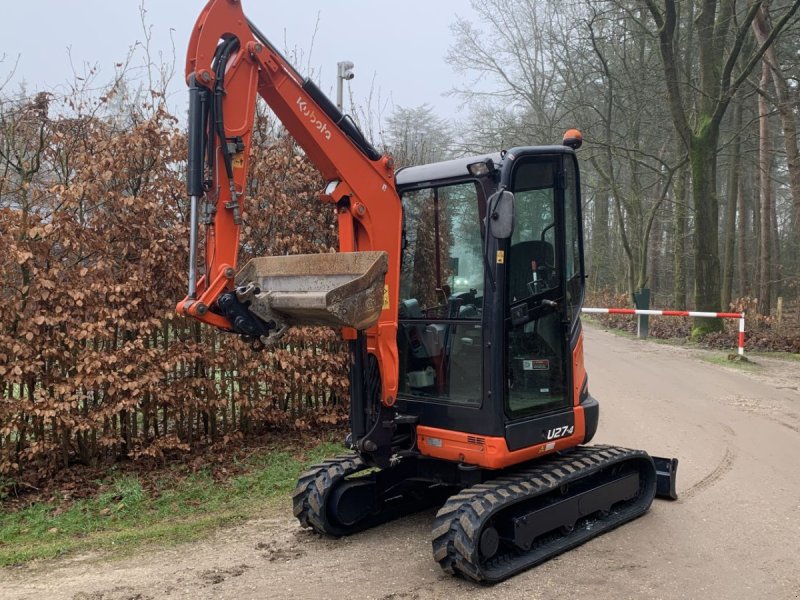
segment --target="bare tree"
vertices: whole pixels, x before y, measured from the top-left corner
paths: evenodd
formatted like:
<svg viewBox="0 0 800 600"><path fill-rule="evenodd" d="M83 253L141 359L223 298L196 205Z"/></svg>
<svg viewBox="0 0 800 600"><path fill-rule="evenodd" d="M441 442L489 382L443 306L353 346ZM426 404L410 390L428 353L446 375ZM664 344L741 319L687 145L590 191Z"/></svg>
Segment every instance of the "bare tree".
<svg viewBox="0 0 800 600"><path fill-rule="evenodd" d="M450 125L446 120L438 117L429 105L425 104L414 108L397 107L388 118L383 132L384 142L388 151L392 154L399 166L414 165L434 162L451 158L453 153L453 135L450 130Z"/></svg>
<svg viewBox="0 0 800 600"><path fill-rule="evenodd" d="M717 194L717 162L721 123L734 95L775 39L793 18L800 5L800 0L794 0L780 13L780 17L770 33L749 57L742 57L742 50L754 20L763 2L759 0L752 1L744 15L737 15L735 0L702 0L695 22L699 49L696 86L682 86L678 71L681 46L677 43L681 25L676 0L641 0L650 12L658 38L671 115L675 127L688 152L692 175L692 190L697 232L694 257L695 279L695 305L700 310L716 310L720 297L720 266L718 240L719 210ZM718 320L696 320L695 335L722 328L722 323ZM738 75L734 77L734 68L740 60L745 60Z"/></svg>
<svg viewBox="0 0 800 600"><path fill-rule="evenodd" d="M799 258L798 253L798 239L800 235L800 149L798 149L798 138L794 104L785 73L782 69L774 46L770 46L764 54L763 61L767 65L775 93L774 103L780 116L783 133L783 144L786 156L786 164L792 201L791 222L792 235L790 239L789 250L792 257L796 262ZM756 14L752 27L756 38L760 44L764 44L768 38L770 34L768 5L764 5ZM765 83L762 78L762 92L766 92L768 87L764 88Z"/></svg>

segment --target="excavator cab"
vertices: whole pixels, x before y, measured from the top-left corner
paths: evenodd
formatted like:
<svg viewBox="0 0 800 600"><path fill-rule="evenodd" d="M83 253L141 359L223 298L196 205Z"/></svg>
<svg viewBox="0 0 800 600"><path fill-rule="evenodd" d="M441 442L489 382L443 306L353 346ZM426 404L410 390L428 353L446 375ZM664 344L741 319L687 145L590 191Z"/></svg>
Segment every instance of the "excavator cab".
<svg viewBox="0 0 800 600"><path fill-rule="evenodd" d="M400 360L400 383L396 411L416 418L416 446L423 455L499 469L520 462L522 455L531 457L589 441L597 429L598 403L589 396L582 364L580 319L584 276L578 169L574 151L564 145L513 149L501 155L480 156L403 169L395 176L404 211L397 343Z"/></svg>

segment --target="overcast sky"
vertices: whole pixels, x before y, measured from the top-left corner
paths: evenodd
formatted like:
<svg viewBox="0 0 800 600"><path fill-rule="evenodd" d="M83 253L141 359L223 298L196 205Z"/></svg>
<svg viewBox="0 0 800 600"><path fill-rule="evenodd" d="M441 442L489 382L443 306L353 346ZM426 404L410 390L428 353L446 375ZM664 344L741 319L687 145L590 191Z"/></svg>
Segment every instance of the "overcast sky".
<svg viewBox="0 0 800 600"><path fill-rule="evenodd" d="M399 2L377 2L373 0L242 0L247 15L280 50L297 49L305 53L304 63L296 65L304 75L310 66L320 77L323 90L329 93L335 88L336 62L343 60L354 61L356 78L350 82L355 102L363 102L369 93L374 74L376 93L400 106L413 107L426 103L432 105L440 116L447 118L459 116L460 99L442 95L460 80L444 59L453 37L449 27L456 14L473 17L467 0L403 0ZM0 67L0 79L5 79L19 56L16 73L11 85L15 86L24 80L28 91L63 91L64 84L73 80L71 63L81 72L86 62L99 68L98 84L110 81L114 72L113 64L124 60L130 47L144 38L139 8L142 0L3 0L3 15L0 21L0 52L6 56ZM201 0L144 0L147 23L152 26L151 53L156 57L160 51L171 62L174 42L177 73L170 89L170 106L178 110L184 105L183 63L190 30L205 2ZM141 53L134 64L142 62ZM313 34L319 17L318 32Z"/></svg>

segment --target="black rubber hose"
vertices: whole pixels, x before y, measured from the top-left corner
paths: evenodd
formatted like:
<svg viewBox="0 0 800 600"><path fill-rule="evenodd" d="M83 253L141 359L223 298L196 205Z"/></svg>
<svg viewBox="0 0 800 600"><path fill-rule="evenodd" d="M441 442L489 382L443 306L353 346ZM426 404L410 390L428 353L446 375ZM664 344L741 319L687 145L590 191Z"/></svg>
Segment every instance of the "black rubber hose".
<svg viewBox="0 0 800 600"><path fill-rule="evenodd" d="M258 41L260 42L272 52L283 60L291 70L293 74L300 83L304 79L293 65L289 61L267 38L253 23L253 22L246 18L247 23L251 31Z"/></svg>
<svg viewBox="0 0 800 600"><path fill-rule="evenodd" d="M215 110L215 99L213 94L207 93L207 107L205 117L204 129L205 135L205 145L207 156L207 172L211 177L214 172L215 160L215 134L214 130L213 117Z"/></svg>
<svg viewBox="0 0 800 600"><path fill-rule="evenodd" d="M320 107L339 129L346 134L366 157L373 161L380 159L382 155L379 151L375 149L358 128L355 123L349 115L344 115L338 108L319 88L312 80L306 79L303 84L302 87Z"/></svg>
<svg viewBox="0 0 800 600"><path fill-rule="evenodd" d="M200 117L203 154L199 155L200 161L200 166L202 167L205 156L208 152L209 139L208 134L208 125L210 106L210 90L204 87L203 92L200 96L201 110L201 119ZM207 191L208 187L208 181L201 181L203 189ZM207 177L211 171L208 171L203 174Z"/></svg>
<svg viewBox="0 0 800 600"><path fill-rule="evenodd" d="M216 83L214 93L214 118L216 129L216 133L219 139L222 150L224 164L229 181L233 181L232 154L228 147L225 134L222 101L225 93L224 84L224 78L226 66L231 54L238 49L239 43L237 39L231 38L223 43L218 57L215 66Z"/></svg>

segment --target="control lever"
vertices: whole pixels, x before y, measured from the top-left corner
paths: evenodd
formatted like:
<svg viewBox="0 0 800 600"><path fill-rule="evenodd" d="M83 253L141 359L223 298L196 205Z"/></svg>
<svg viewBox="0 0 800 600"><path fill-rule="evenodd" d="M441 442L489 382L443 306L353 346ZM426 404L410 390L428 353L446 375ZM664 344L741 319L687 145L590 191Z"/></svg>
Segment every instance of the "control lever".
<svg viewBox="0 0 800 600"><path fill-rule="evenodd" d="M558 308L558 303L555 301L548 299L542 299L541 302L544 305L552 307L556 309Z"/></svg>

